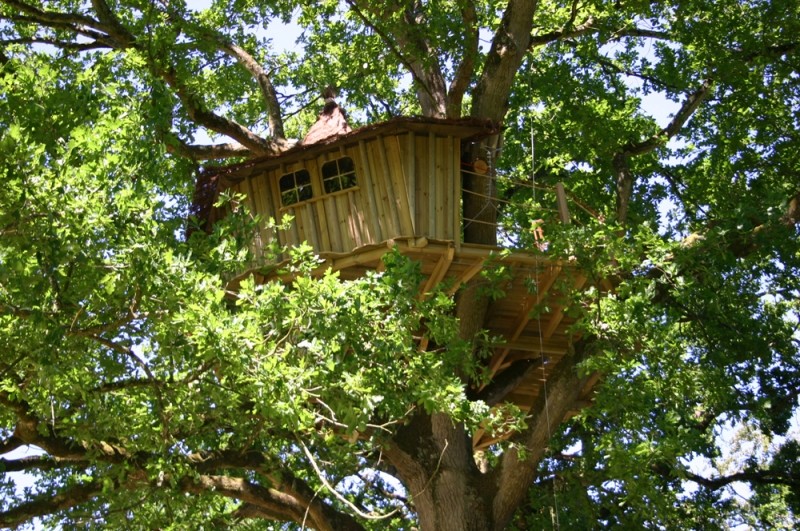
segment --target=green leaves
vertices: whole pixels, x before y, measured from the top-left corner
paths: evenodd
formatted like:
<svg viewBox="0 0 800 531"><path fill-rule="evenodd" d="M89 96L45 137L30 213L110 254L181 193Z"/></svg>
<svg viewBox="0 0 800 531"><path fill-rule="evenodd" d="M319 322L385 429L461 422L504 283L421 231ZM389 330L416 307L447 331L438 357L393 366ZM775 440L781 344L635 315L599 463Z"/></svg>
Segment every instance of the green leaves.
<svg viewBox="0 0 800 531"><path fill-rule="evenodd" d="M504 240L582 270L590 287L582 293L558 284L575 337L559 340L591 353L579 373L602 375L592 406L555 435L518 528L550 527L551 504L565 527L723 527L745 514L753 526L780 527L797 515L796 445L790 428L797 412L800 251L798 245L798 29L797 7L791 2L538 2L534 20L504 17L505 8L524 3L423 1L401 6L355 2L303 2L212 1L204 10L173 2L0 2L0 445L5 452L23 438L62 460L4 462L36 475L36 492L67 501L51 523L70 526L96 519L98 527L234 526L256 508L233 500L268 499L272 488L304 511L279 515L314 527L344 528L333 496L321 505L323 484L297 443L300 437L334 482L361 507L395 507L395 498L436 492L439 476L423 480L422 494L355 482L353 472L383 467L384 452L410 420L443 412L455 426L486 429L537 424L534 417L464 399L465 380L479 379L491 341L460 341L450 296L438 290L419 298L420 271L397 253L387 254L385 271L346 281L320 268L309 246L269 251L289 258L280 272L285 282L262 282L249 245L260 221L236 195L220 199L229 215L209 231L186 236L187 212L199 159L272 152L267 139L285 118L287 136L301 138L317 113L319 92L327 85L337 85L355 124L420 113L422 100L439 101L454 116L460 108L507 108L500 159L491 152ZM749 505L738 506L725 493L724 479L701 478L691 461L720 454L718 434L738 422L777 442L769 455L753 456L737 473L753 487ZM526 56L509 91L494 91L480 76L517 49ZM302 30L300 47L279 52L274 21L294 22ZM557 220L553 187L559 181L569 191L570 226ZM211 153L189 145L208 132L240 142ZM408 446L439 456L442 445L422 430ZM490 295L500 298L504 270L488 271ZM500 448L487 460L500 470L511 453ZM12 506L2 505L0 523L17 525ZM492 499L489 486L474 499ZM475 471L466 451L464 470Z"/></svg>

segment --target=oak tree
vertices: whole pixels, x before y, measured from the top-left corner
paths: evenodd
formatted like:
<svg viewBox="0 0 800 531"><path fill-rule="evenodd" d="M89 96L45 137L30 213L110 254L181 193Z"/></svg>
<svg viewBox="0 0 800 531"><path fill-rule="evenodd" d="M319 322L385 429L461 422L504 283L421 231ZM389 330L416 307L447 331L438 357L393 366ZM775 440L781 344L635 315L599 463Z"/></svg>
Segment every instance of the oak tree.
<svg viewBox="0 0 800 531"><path fill-rule="evenodd" d="M800 294L800 78L798 5L790 0L651 1L440 0L311 2L214 0L202 5L172 0L0 0L0 469L0 524L11 527L33 522L62 527L191 528L195 527L471 530L552 527L790 527L800 508L796 412L800 381L798 298ZM500 419L471 390L480 380L490 293L473 283L451 299L444 294L417 298L418 269L399 255L389 254L384 272L345 282L330 274L313 279L314 258L307 248L291 249L295 280L227 289L227 281L248 264L247 236L260 221L241 208L206 232L186 230L194 180L202 168L288 150L312 125L326 86L335 86L354 127L402 115L495 120L504 131L471 147L478 155L490 154L496 180L465 181L464 217L481 221L465 228L466 242L533 246L530 228L544 219L547 251L614 287L574 294L573 307L581 316L570 355L547 380L546 390L525 416ZM509 422L514 435L478 456L469 435L488 421ZM549 189L562 181L573 200L573 224L559 224L549 213ZM302 29L296 48L285 50L274 44L287 23ZM439 348L420 352L414 336L424 323ZM744 500L731 493L736 485L748 487ZM580 391L593 385L591 402Z"/></svg>

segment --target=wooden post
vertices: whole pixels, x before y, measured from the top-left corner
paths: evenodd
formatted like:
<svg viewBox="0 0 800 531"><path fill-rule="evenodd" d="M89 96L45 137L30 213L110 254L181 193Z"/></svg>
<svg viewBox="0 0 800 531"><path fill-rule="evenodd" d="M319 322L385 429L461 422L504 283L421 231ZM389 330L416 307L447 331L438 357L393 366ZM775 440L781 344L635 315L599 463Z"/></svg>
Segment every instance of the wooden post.
<svg viewBox="0 0 800 531"><path fill-rule="evenodd" d="M559 215L562 223L565 224L571 224L570 215L568 210L566 194L563 183L561 182L557 182L555 187L557 198L557 202Z"/></svg>

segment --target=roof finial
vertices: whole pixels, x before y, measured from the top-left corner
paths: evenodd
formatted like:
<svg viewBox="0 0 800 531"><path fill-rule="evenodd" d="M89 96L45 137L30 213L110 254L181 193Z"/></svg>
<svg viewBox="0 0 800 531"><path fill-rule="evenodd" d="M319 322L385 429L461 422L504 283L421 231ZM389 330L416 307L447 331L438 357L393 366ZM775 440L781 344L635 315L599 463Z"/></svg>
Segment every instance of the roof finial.
<svg viewBox="0 0 800 531"><path fill-rule="evenodd" d="M322 114L331 115L334 109L338 107L338 105L335 99L337 95L336 90L332 85L329 85L324 88L322 92L322 96L324 100L324 105L323 109Z"/></svg>
<svg viewBox="0 0 800 531"><path fill-rule="evenodd" d="M334 136L345 134L352 130L347 123L346 113L339 106L335 100L336 96L336 89L331 85L327 85L321 93L325 103L316 123L311 128L301 143L306 145L318 142Z"/></svg>

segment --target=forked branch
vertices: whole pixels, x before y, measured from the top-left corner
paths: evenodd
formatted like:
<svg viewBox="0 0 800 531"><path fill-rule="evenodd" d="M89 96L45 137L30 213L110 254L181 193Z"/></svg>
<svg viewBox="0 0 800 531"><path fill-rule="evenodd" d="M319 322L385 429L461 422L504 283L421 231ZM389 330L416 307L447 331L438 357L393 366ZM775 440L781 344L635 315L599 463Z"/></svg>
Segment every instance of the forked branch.
<svg viewBox="0 0 800 531"><path fill-rule="evenodd" d="M448 89L447 102L447 117L459 117L464 95L472 78L475 68L475 60L479 52L479 30L477 24L477 15L474 4L470 0L461 9L461 15L464 27L464 46L462 58L455 70L453 79Z"/></svg>
<svg viewBox="0 0 800 531"><path fill-rule="evenodd" d="M631 197L635 180L629 165L629 157L646 154L665 144L678 133L689 119L697 110L706 98L710 95L714 85L712 79L706 78L698 89L688 95L684 102L669 124L654 135L647 139L637 143L627 143L613 155L612 160L617 195L616 212L617 221L622 225L626 221Z"/></svg>

